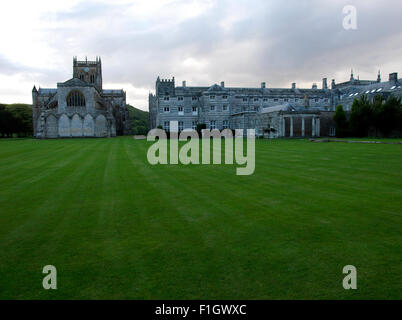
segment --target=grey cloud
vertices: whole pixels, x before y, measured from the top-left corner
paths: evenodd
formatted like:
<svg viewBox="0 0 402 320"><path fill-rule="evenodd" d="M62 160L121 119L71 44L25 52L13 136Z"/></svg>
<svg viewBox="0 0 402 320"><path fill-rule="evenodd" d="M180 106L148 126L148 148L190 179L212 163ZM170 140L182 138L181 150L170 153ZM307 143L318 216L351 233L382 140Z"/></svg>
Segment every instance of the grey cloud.
<svg viewBox="0 0 402 320"><path fill-rule="evenodd" d="M352 67L363 73L374 73L377 68L395 61L395 67L400 67L399 59L402 50L399 45L402 35L402 22L399 17L402 7L402 2L395 0L373 3L369 1L298 1L294 0L280 1L215 1L213 7L195 17L179 23L167 24L165 15L144 17L133 19L124 13L130 7L91 2L78 4L70 13L58 13L56 17L58 27L44 33L52 33L48 43L62 55L75 55L102 56L104 77L109 82L130 82L136 87L153 89L157 75L204 82L217 82L223 80L232 85L255 85L264 80L274 86L290 85L292 81L317 82L323 77L333 78L336 72L345 71L345 78ZM343 6L349 4L356 5L358 17L358 30L348 32L342 28ZM206 70L198 71L182 66L180 62L189 57L206 61ZM240 17L239 21L235 21L229 31L222 29L220 22L234 14ZM246 7L244 14L238 11ZM74 40L68 43L65 39Z"/></svg>

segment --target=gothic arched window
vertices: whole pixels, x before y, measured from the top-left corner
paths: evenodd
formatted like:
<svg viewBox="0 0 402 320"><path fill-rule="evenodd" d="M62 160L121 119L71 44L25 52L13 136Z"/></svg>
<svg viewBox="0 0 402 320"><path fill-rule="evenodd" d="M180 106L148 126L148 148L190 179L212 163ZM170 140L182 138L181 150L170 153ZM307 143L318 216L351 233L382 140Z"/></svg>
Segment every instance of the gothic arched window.
<svg viewBox="0 0 402 320"><path fill-rule="evenodd" d="M71 92L70 92L66 99L67 105L68 106L85 106L85 98L81 92L77 91L73 91Z"/></svg>

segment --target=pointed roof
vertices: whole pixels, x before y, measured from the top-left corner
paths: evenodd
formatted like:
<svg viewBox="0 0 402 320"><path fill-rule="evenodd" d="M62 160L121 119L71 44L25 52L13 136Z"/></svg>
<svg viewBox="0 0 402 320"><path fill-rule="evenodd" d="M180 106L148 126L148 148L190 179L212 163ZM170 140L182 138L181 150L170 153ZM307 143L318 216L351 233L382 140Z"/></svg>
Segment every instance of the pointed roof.
<svg viewBox="0 0 402 320"><path fill-rule="evenodd" d="M59 86L66 87L75 87L79 86L84 87L90 87L94 85L92 84L91 84L79 79L80 78L72 78L62 83L58 83L57 85Z"/></svg>
<svg viewBox="0 0 402 320"><path fill-rule="evenodd" d="M209 87L207 91L209 92L214 91L212 92L226 91L224 87L223 89L223 87L218 85L219 84L215 84L213 85L210 87Z"/></svg>

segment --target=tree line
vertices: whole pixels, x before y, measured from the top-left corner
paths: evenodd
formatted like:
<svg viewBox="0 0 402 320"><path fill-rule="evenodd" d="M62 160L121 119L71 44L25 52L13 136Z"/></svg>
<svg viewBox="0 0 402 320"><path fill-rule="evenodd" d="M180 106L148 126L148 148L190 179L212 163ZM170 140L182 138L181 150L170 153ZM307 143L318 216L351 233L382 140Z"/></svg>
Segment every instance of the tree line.
<svg viewBox="0 0 402 320"><path fill-rule="evenodd" d="M334 120L336 124L336 133L338 137L345 137L349 136L358 137L398 137L402 136L402 109L401 98L392 95L385 99L382 95L376 95L372 100L368 99L366 95L362 95L360 99L355 99L352 105L349 117L345 112L342 105L338 105L334 116Z"/></svg>
<svg viewBox="0 0 402 320"><path fill-rule="evenodd" d="M33 135L32 112L31 105L23 104L12 104L8 105L4 104L0 104L0 137L25 137Z"/></svg>

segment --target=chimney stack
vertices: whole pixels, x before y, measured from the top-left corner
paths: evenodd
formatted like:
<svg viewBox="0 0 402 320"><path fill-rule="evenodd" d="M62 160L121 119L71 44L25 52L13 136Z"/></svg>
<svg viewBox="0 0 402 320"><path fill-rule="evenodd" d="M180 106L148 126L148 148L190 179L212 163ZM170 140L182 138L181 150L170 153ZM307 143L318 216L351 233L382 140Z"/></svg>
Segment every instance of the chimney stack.
<svg viewBox="0 0 402 320"><path fill-rule="evenodd" d="M182 81L182 86L185 87L186 87L186 81Z"/></svg>
<svg viewBox="0 0 402 320"><path fill-rule="evenodd" d="M327 78L323 78L322 81L322 89L328 89L327 82Z"/></svg>
<svg viewBox="0 0 402 320"><path fill-rule="evenodd" d="M336 86L335 82L335 79L332 79L331 85L331 89L335 89L335 84Z"/></svg>
<svg viewBox="0 0 402 320"><path fill-rule="evenodd" d="M221 87L224 88L225 86L225 85L224 81L221 81Z"/></svg>
<svg viewBox="0 0 402 320"><path fill-rule="evenodd" d="M292 89L296 89L296 84L294 81L291 86Z"/></svg>
<svg viewBox="0 0 402 320"><path fill-rule="evenodd" d="M314 83L313 82L312 89L317 89L317 85L318 84Z"/></svg>
<svg viewBox="0 0 402 320"><path fill-rule="evenodd" d="M266 83L265 82L261 82L261 88L264 89L266 88Z"/></svg>

